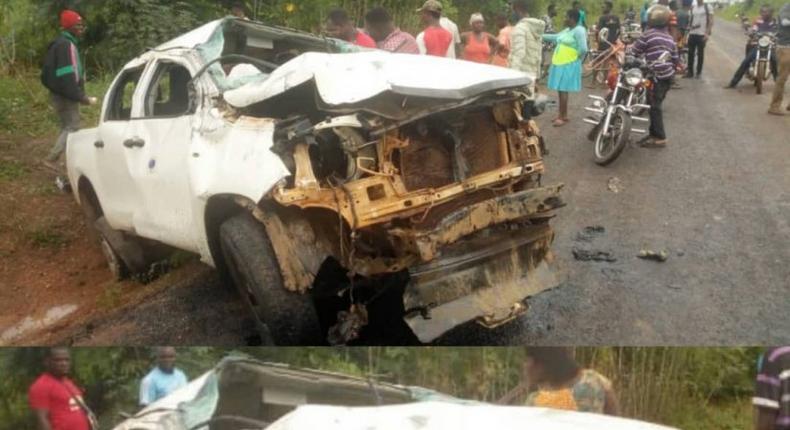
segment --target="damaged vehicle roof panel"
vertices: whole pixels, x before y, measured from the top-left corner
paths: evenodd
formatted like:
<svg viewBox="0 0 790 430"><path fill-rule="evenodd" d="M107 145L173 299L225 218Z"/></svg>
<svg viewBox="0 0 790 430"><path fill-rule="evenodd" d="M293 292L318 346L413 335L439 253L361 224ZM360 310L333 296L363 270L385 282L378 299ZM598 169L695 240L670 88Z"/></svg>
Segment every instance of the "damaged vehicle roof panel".
<svg viewBox="0 0 790 430"><path fill-rule="evenodd" d="M314 79L318 93L324 103L330 106L350 105L367 100L387 91L401 95L453 100L460 100L493 90L529 86L533 80L527 75L510 69L437 57L390 53L381 51L372 51L339 55L309 52L297 57L276 70L264 81L251 83L225 93L224 98L232 105L240 108L266 100ZM429 75L424 70L433 70Z"/></svg>

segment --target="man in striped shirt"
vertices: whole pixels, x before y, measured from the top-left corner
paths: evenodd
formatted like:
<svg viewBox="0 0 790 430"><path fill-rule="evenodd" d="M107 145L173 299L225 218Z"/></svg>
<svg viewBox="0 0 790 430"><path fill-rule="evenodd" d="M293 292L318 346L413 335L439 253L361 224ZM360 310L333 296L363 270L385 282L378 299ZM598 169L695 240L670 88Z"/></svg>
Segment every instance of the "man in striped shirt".
<svg viewBox="0 0 790 430"><path fill-rule="evenodd" d="M667 143L667 138L664 125L662 107L663 102L671 87L679 59L677 47L673 38L667 30L671 13L667 7L659 5L650 9L648 19L648 29L634 44L629 50L629 54L639 57L644 57L654 76L654 81L649 94L650 114L650 135L640 142L642 146L651 147L665 147ZM662 62L657 60L666 52L671 53L671 60Z"/></svg>
<svg viewBox="0 0 790 430"><path fill-rule="evenodd" d="M755 395L753 401L756 416L755 423L755 430L790 430L790 346L769 348L761 358L758 367Z"/></svg>

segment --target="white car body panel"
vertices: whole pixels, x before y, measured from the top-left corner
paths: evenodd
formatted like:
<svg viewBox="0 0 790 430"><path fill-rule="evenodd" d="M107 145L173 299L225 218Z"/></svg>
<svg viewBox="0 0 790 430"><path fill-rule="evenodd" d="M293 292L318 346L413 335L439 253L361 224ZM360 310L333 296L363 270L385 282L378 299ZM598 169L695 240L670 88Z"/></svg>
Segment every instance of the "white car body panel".
<svg viewBox="0 0 790 430"><path fill-rule="evenodd" d="M267 430L310 430L318 428L325 430L452 430L481 430L485 429L512 430L534 429L547 430L584 430L595 429L618 430L670 430L672 428L638 421L593 414L526 407L513 407L484 405L470 406L439 402L426 402L392 406L372 407L343 407L312 405L303 406L285 416L271 425Z"/></svg>
<svg viewBox="0 0 790 430"><path fill-rule="evenodd" d="M253 82L225 93L225 100L237 107L245 107L273 97L314 78L320 96L324 103L335 106L358 103L388 91L404 95L427 95L439 98L457 99L465 97L464 90L472 90L481 85L491 86L486 89L509 88L520 85L526 86L532 81L526 74L506 68L444 58L406 54L396 54L380 51L342 54L305 53L278 68L264 81ZM424 70L432 70L429 75Z"/></svg>

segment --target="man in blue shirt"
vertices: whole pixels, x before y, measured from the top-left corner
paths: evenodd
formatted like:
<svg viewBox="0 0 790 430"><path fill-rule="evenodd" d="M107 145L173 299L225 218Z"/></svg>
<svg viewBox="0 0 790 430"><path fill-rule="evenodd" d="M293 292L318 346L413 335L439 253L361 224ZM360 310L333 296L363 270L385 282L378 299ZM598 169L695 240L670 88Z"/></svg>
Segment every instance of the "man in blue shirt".
<svg viewBox="0 0 790 430"><path fill-rule="evenodd" d="M157 366L146 375L141 382L139 400L140 405L144 407L158 400L167 396L171 393L187 384L187 379L184 373L175 367L176 353L175 348L171 347L160 347L156 349L157 362Z"/></svg>

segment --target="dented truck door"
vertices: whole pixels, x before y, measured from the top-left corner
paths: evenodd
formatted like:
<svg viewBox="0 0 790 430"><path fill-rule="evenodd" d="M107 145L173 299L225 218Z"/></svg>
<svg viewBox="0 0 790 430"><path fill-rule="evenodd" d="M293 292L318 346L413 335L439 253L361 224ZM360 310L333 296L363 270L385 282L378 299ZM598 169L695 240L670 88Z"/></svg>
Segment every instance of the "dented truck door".
<svg viewBox="0 0 790 430"><path fill-rule="evenodd" d="M146 67L145 62L137 66L128 68L117 77L107 98L101 122L98 128L97 138L94 144L96 153L96 170L98 177L93 183L101 203L105 217L112 227L119 230L134 231L134 211L139 202L138 188L133 181L128 158L133 135L133 119L138 115L139 101L139 86Z"/></svg>
<svg viewBox="0 0 790 430"><path fill-rule="evenodd" d="M195 239L190 223L184 221L191 219L189 160L196 155L190 152L192 136L193 105L190 100L188 85L192 75L186 63L167 60L157 60L152 66L149 78L145 80L141 118L133 121L132 132L136 141L129 153L130 167L133 178L140 192L141 204L136 208L135 227L138 234L185 250L196 251Z"/></svg>

